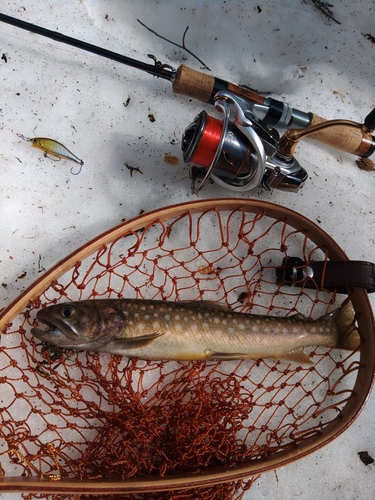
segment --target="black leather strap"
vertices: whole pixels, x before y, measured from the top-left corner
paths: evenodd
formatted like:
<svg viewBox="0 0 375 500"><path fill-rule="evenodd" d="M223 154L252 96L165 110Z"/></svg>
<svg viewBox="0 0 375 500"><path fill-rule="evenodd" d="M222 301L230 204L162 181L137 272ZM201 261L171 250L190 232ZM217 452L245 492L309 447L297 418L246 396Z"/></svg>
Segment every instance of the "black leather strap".
<svg viewBox="0 0 375 500"><path fill-rule="evenodd" d="M283 266L276 268L277 284L285 285L303 286L308 288L323 289L330 291L336 290L339 293L348 293L346 288L356 287L365 288L368 293L375 292L375 264L363 261L320 261L305 263L302 259L294 257L288 257L283 259Z"/></svg>

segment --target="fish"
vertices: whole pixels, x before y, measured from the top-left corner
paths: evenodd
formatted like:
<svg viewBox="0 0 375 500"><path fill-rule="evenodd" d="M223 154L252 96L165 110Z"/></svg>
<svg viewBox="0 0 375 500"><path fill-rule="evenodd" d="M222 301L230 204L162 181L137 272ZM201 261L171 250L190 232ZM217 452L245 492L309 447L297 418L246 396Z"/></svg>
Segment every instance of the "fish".
<svg viewBox="0 0 375 500"><path fill-rule="evenodd" d="M43 342L69 349L104 352L134 358L149 360L221 360L273 358L302 363L313 364L310 359L300 348L315 345L355 351L361 343L351 302L347 299L338 309L314 321L307 319L299 313L289 317L263 316L232 311L218 303L204 301L182 302L123 298L119 299L95 299L61 303L40 309L36 316L38 326L31 330L32 334Z"/></svg>
<svg viewBox="0 0 375 500"><path fill-rule="evenodd" d="M60 159L62 158L70 160L80 164L80 168L78 172L74 173L71 168L70 172L74 175L78 175L81 171L84 161L80 159L70 151L61 143L53 139L41 137L28 138L20 134L16 134L21 138L27 141L31 142L32 146L41 150L45 152L45 156L49 155L54 156Z"/></svg>

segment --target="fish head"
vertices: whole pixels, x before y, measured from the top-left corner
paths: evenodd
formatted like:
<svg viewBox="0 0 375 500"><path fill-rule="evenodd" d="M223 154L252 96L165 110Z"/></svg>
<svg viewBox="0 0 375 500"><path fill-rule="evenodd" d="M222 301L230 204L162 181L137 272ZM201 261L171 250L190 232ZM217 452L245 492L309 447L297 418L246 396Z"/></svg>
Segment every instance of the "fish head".
<svg viewBox="0 0 375 500"><path fill-rule="evenodd" d="M45 151L46 149L43 143L42 139L38 138L31 138L30 141L32 146L34 147L42 150Z"/></svg>
<svg viewBox="0 0 375 500"><path fill-rule="evenodd" d="M37 319L40 324L38 327L31 330L32 334L43 342L59 346L65 348L69 348L87 350L99 350L114 338L120 337L126 320L126 316L116 304L116 300L86 300L88 301L70 302L64 303L47 307L38 311L37 315Z"/></svg>

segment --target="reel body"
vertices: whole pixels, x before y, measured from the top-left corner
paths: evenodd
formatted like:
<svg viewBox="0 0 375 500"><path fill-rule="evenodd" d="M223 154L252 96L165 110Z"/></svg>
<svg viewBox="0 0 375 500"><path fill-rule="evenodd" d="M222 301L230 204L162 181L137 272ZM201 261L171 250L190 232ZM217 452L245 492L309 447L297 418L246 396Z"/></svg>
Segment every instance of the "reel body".
<svg viewBox="0 0 375 500"><path fill-rule="evenodd" d="M307 178L307 173L294 158L280 155L277 151L279 143L279 133L271 127L263 125L258 119L252 109L252 105L243 99L223 90L215 95L215 108L224 115L222 120L215 118L204 111L198 114L194 121L186 128L182 138L182 149L185 162L191 162L197 165L192 167L190 173L193 191L198 192L210 178L220 185L234 191L245 192L260 186L268 190L275 188L290 191L298 191Z"/></svg>

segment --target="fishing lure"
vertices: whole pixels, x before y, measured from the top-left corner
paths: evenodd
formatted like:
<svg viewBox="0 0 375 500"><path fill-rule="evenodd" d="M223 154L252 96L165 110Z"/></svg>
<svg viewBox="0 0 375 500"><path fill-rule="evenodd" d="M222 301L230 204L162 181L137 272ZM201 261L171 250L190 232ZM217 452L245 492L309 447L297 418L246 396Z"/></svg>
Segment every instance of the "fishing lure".
<svg viewBox="0 0 375 500"><path fill-rule="evenodd" d="M78 172L73 172L73 166L69 171L74 175L78 175L81 171L84 161L80 159L76 156L70 151L62 144L52 139L48 138L39 137L31 138L26 137L21 134L16 134L21 138L32 143L32 146L41 150L44 151L44 155L46 158L48 154L56 157L60 159L62 158L70 160L80 164L80 168Z"/></svg>

